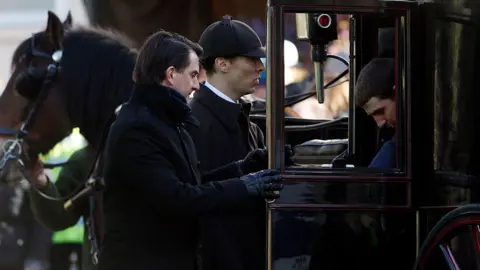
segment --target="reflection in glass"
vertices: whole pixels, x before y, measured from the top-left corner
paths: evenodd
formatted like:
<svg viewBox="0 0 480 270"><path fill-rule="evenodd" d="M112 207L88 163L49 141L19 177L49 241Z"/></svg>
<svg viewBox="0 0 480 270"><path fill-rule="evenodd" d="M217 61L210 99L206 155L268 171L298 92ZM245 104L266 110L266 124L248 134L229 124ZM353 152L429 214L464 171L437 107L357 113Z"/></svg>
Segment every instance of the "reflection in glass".
<svg viewBox="0 0 480 270"><path fill-rule="evenodd" d="M354 269L409 269L413 264L415 257L415 213L357 212L352 212L332 210L326 211L282 211L274 210L273 217L272 270L279 270L296 269L313 270Z"/></svg>
<svg viewBox="0 0 480 270"><path fill-rule="evenodd" d="M307 13L297 13L295 14L296 24L296 29L297 39L300 40L307 40L308 38L308 18Z"/></svg>

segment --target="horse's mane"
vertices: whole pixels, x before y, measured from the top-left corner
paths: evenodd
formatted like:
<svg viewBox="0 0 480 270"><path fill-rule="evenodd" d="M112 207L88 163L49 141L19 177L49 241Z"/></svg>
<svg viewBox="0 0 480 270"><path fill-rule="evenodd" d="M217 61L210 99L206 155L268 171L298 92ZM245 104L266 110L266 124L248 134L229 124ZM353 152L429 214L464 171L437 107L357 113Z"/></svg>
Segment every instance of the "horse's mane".
<svg viewBox="0 0 480 270"><path fill-rule="evenodd" d="M61 77L67 103L66 109L73 124L80 127L82 133L90 144L96 144L100 138L100 134L108 120L114 113L115 107L128 100L133 86L132 74L136 58L136 53L132 48L132 42L123 35L113 31L98 28L74 27L66 32L64 40L64 50L61 65Z"/></svg>
<svg viewBox="0 0 480 270"><path fill-rule="evenodd" d="M12 56L10 66L11 71L14 70L15 66L19 63L22 56L26 53L30 46L30 38L28 38L21 42L20 44L15 50Z"/></svg>

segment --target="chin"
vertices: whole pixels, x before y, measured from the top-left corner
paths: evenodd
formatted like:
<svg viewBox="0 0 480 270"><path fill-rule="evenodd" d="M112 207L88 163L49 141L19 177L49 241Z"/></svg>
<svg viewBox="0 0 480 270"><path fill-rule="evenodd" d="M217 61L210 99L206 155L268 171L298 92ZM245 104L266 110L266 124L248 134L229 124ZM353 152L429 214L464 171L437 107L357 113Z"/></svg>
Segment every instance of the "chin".
<svg viewBox="0 0 480 270"><path fill-rule="evenodd" d="M243 95L253 94L254 93L256 88L255 87L257 86L253 86L253 87L245 91Z"/></svg>

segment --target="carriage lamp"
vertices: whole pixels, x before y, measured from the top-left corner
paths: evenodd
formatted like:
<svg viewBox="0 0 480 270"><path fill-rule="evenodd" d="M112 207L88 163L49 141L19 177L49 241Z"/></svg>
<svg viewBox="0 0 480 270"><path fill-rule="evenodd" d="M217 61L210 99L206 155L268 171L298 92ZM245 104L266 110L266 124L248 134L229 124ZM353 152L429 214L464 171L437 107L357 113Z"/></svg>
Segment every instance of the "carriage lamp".
<svg viewBox="0 0 480 270"><path fill-rule="evenodd" d="M318 103L324 103L324 85L323 72L324 64L327 58L327 47L329 43L337 39L337 26L336 19L332 18L332 15L325 13L300 13L296 15L296 21L297 39L302 40L308 40L311 46L311 56L314 63L315 80Z"/></svg>
<svg viewBox="0 0 480 270"><path fill-rule="evenodd" d="M332 22L332 19L330 15L326 14L320 14L317 18L317 22L318 26L325 29L329 28Z"/></svg>

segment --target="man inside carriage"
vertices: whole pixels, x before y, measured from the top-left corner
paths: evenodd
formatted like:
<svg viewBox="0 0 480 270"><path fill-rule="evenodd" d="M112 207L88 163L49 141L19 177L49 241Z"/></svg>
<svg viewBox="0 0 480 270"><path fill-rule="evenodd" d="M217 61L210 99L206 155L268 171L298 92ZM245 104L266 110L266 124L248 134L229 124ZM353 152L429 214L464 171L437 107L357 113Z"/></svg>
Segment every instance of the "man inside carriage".
<svg viewBox="0 0 480 270"><path fill-rule="evenodd" d="M359 75L355 88L355 101L357 106L363 108L367 114L373 117L379 128L395 128L396 124L396 105L394 81L394 60L391 58L375 58L362 69ZM384 142L382 146L368 167L372 168L396 168L396 150L395 135L393 137Z"/></svg>

